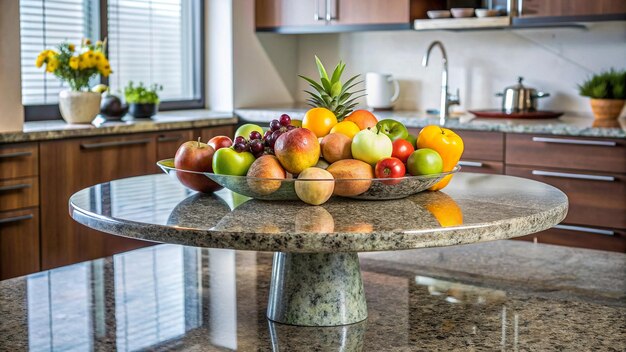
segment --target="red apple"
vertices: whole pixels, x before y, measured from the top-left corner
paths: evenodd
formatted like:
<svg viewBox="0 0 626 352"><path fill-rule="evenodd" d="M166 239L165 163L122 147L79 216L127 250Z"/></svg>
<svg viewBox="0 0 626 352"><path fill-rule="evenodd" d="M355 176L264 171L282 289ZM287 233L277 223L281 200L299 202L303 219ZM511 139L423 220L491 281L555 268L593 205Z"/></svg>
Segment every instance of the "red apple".
<svg viewBox="0 0 626 352"><path fill-rule="evenodd" d="M305 169L316 165L320 156L320 144L315 134L311 131L305 128L296 128L280 135L274 145L274 152L283 167L289 172L295 175L300 173Z"/></svg>
<svg viewBox="0 0 626 352"><path fill-rule="evenodd" d="M404 139L396 139L392 144L393 148L392 152L392 156L399 159L406 164L408 158L411 154L415 150L412 144L408 141Z"/></svg>
<svg viewBox="0 0 626 352"><path fill-rule="evenodd" d="M216 151L222 148L226 148L231 147L233 143L231 139L229 137L225 136L215 136L208 141L208 145L210 146Z"/></svg>
<svg viewBox="0 0 626 352"><path fill-rule="evenodd" d="M215 152L214 148L205 143L201 143L199 138L198 141L189 141L182 144L177 151L174 160L174 164L177 169L199 172L212 172L212 160ZM187 187L193 190L205 193L210 193L223 188L203 174L180 171L177 171L177 176L180 182Z"/></svg>
<svg viewBox="0 0 626 352"><path fill-rule="evenodd" d="M405 176L406 172L405 166L403 162L399 159L394 157L390 157L379 160L375 167L375 174L376 178L389 178L393 180L386 180L381 182L389 185L393 185L398 183L401 181L401 177Z"/></svg>

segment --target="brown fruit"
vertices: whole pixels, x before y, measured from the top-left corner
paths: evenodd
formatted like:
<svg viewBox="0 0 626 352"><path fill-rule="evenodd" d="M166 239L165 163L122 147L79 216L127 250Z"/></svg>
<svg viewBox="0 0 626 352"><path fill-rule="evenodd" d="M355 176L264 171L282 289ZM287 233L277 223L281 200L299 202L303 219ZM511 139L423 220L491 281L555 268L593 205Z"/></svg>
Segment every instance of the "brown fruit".
<svg viewBox="0 0 626 352"><path fill-rule="evenodd" d="M200 142L200 138L198 141L189 141L182 144L178 149L175 155L174 162L175 168L183 170L198 172L213 172L212 167L212 160L215 150L209 145ZM187 187L193 190L205 193L210 193L223 188L203 174L180 171L176 171L176 175L180 182Z"/></svg>
<svg viewBox="0 0 626 352"><path fill-rule="evenodd" d="M271 179L285 179L287 175L276 157L272 155L263 155L254 161L247 172L247 183L251 190L261 195L267 195L271 194L280 188L281 184L281 180L267 180L251 179L250 177L254 178Z"/></svg>
<svg viewBox="0 0 626 352"><path fill-rule="evenodd" d="M334 183L332 174L323 169L315 167L311 167L302 171L295 182L294 188L297 195L303 202L313 205L320 205L324 203L333 195Z"/></svg>
<svg viewBox="0 0 626 352"><path fill-rule="evenodd" d="M321 152L324 159L330 163L345 159L352 159L351 146L352 140L344 134L338 133L331 133L324 137L321 143Z"/></svg>
<svg viewBox="0 0 626 352"><path fill-rule="evenodd" d="M307 168L316 165L320 156L320 144L315 134L311 131L305 128L297 128L282 134L276 141L274 147L275 154L283 167L289 172L293 174L298 174Z"/></svg>
<svg viewBox="0 0 626 352"><path fill-rule="evenodd" d="M347 197L356 196L363 193L368 190L372 182L371 180L374 176L372 167L368 164L362 161L354 159L347 159L343 160L340 160L330 165L326 170L332 174L336 181L335 183L334 194ZM345 180L355 179L355 181L347 181Z"/></svg>

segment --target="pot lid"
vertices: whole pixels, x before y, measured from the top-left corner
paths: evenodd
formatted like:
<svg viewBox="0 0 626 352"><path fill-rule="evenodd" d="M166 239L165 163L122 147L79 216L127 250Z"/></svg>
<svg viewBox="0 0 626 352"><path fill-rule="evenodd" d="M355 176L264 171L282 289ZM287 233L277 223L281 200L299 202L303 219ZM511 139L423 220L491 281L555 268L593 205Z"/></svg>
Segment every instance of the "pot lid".
<svg viewBox="0 0 626 352"><path fill-rule="evenodd" d="M508 89L516 90L529 89L533 89L531 88L525 87L522 83L522 82L524 78L520 76L518 78L518 83L514 85L506 87L505 90L510 90Z"/></svg>

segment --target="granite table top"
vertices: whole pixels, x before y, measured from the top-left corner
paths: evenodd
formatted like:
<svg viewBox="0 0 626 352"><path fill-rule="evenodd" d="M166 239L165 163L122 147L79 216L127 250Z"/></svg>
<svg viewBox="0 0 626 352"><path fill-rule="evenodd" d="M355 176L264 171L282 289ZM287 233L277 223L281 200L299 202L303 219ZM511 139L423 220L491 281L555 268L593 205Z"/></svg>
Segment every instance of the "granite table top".
<svg viewBox="0 0 626 352"><path fill-rule="evenodd" d="M626 138L626 117L610 121L597 121L591 116L584 116L579 114L567 113L556 119L527 120L517 119L500 119L478 118L471 114L467 113L457 117L448 119L446 127L456 130L493 131L511 133L525 133L604 138L617 138L622 139ZM302 105L283 106L235 109L235 113L244 122L267 123L285 113L289 114L292 118L301 119L309 108ZM428 125L439 124L439 116L416 111L378 111L374 114L380 119L390 118L395 119L412 128L420 128Z"/></svg>
<svg viewBox="0 0 626 352"><path fill-rule="evenodd" d="M198 128L236 124L238 120L232 112L217 112L198 109L200 110L191 110L160 112L155 116L149 119L129 119L125 118L121 121L106 121L98 117L90 124L68 124L62 120L26 122L22 131L12 132L0 132L0 144L72 138L105 135L163 131L181 129Z"/></svg>
<svg viewBox="0 0 626 352"><path fill-rule="evenodd" d="M626 347L626 254L554 246L518 241L495 241L470 245L391 252L361 253L360 259L369 312L368 320L354 325L328 328L301 328L271 323L265 317L272 253L161 245L0 282L0 351L128 351L132 350L231 351L624 351Z"/></svg>
<svg viewBox="0 0 626 352"><path fill-rule="evenodd" d="M544 230L560 222L566 216L568 204L566 195L554 187L536 181L509 176L461 173L456 175L443 191L420 193L403 199L390 201L361 201L349 199L333 199L321 206L310 206L298 201L271 202L249 199L224 189L212 195L192 194L169 175L153 175L117 180L87 188L76 193L70 199L70 215L80 223L106 233L165 243L214 248L310 253L379 251L454 245L516 237Z"/></svg>

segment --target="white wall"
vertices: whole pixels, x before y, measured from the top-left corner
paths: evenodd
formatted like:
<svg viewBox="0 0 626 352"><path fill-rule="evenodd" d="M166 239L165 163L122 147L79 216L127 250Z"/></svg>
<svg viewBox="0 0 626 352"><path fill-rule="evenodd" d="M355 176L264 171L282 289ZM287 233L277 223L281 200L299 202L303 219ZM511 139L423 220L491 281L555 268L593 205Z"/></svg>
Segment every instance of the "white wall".
<svg viewBox="0 0 626 352"><path fill-rule="evenodd" d="M19 9L19 1L6 1L0 0L0 91L0 132L13 131L18 131L22 130L24 120L23 117L23 107L21 103L20 50Z"/></svg>
<svg viewBox="0 0 626 352"><path fill-rule="evenodd" d="M390 32L367 32L301 36L298 45L298 73L315 76L316 71L312 55L318 54L327 65L334 65L340 57L347 62L347 75L372 71L391 73L401 80L402 93L396 109L408 110L438 108L441 68L439 61L440 54L435 51L428 68L421 67L421 59L429 43L434 40L442 40L448 53L451 91L459 87L464 108L495 108L500 106L501 100L492 95L515 83L518 76L523 76L527 85L550 93L552 97L540 101L540 108L587 113L591 114L588 100L578 96L577 85L594 72L612 67L626 69L626 24L622 22L590 24L587 30L569 28L496 31L452 32L447 31L425 32L400 31ZM298 79L297 101L303 101L306 82Z"/></svg>

